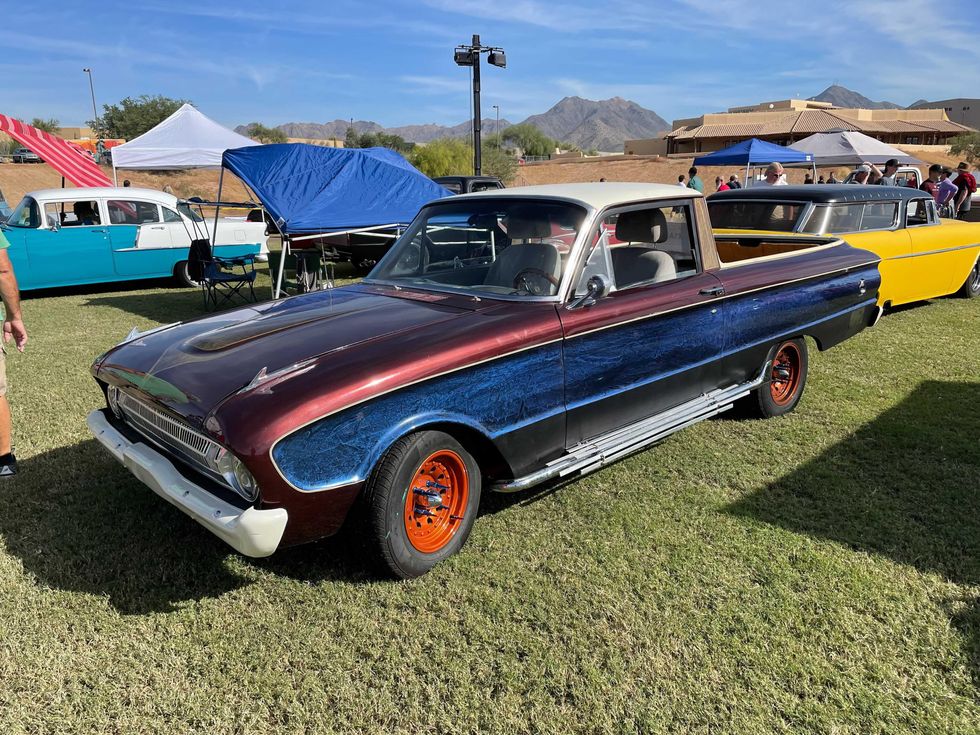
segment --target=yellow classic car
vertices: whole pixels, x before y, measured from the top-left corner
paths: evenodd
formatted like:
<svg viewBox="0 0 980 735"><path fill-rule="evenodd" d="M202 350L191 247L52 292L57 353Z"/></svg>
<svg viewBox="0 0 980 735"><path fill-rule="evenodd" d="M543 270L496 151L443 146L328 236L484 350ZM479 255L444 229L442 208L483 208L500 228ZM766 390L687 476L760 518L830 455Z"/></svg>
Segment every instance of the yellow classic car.
<svg viewBox="0 0 980 735"><path fill-rule="evenodd" d="M730 240L739 233L765 231L781 235L788 233L831 234L842 237L853 246L873 252L882 259L879 267L882 279L878 300L879 306L888 307L953 294L968 298L980 296L980 224L939 218L934 200L928 193L911 188L858 185L805 185L801 186L762 186L716 193L707 198L714 232ZM759 245L778 253L792 247L787 237ZM731 247L731 257L736 258L746 251L744 247ZM719 246L721 261L727 261L722 241Z"/></svg>

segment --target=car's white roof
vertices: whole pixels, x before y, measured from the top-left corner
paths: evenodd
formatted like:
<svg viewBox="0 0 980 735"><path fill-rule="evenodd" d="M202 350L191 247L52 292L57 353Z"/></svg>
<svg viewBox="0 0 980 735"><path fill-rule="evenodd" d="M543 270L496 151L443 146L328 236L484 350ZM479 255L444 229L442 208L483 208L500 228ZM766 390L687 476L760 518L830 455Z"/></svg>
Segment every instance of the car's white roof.
<svg viewBox="0 0 980 735"><path fill-rule="evenodd" d="M583 183L526 186L490 190L457 196L453 199L480 197L528 197L562 199L575 201L598 210L618 204L651 199L669 199L688 198L702 195L695 190L674 185L638 182L589 182Z"/></svg>
<svg viewBox="0 0 980 735"><path fill-rule="evenodd" d="M175 208L178 200L175 196L158 190L132 187L83 187L79 188L57 188L31 191L26 195L41 200L71 201L95 199L120 199L133 198L151 201Z"/></svg>

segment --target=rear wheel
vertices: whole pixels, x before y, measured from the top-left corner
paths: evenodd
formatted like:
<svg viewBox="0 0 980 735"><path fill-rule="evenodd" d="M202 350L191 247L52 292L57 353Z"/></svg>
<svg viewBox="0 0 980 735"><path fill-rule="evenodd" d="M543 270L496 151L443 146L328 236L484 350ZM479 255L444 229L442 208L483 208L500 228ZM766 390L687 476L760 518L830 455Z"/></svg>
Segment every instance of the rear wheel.
<svg viewBox="0 0 980 735"><path fill-rule="evenodd" d="M764 379L762 385L754 392L752 404L757 414L765 418L780 416L790 412L795 408L801 398L806 382L808 367L808 352L804 339L793 339L775 345L770 351L764 367Z"/></svg>
<svg viewBox="0 0 980 735"><path fill-rule="evenodd" d="M957 293L957 295L963 298L975 298L980 295L980 259L978 259L966 280Z"/></svg>
<svg viewBox="0 0 980 735"><path fill-rule="evenodd" d="M420 576L444 559L456 553L465 543L477 514L481 491L481 473L477 463L461 444L448 434L437 431L423 431L403 437L389 448L370 479L366 494L372 544L379 558L395 576L405 579Z"/></svg>
<svg viewBox="0 0 980 735"><path fill-rule="evenodd" d="M174 278L181 287L195 288L199 287L200 283L192 278L189 271L189 265L188 261L179 261L174 268Z"/></svg>

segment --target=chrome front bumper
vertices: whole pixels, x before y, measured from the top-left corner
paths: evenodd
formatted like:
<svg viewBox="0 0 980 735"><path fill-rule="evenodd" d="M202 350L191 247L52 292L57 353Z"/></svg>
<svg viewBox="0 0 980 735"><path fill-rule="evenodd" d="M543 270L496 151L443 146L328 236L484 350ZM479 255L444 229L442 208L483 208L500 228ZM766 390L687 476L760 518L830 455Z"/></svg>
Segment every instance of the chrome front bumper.
<svg viewBox="0 0 980 735"><path fill-rule="evenodd" d="M289 516L283 508L261 510L253 508L242 509L220 499L184 477L164 455L144 443L131 441L111 425L101 410L94 410L87 416L87 424L91 432L109 451L120 462L148 487L241 553L252 558L270 556L278 548Z"/></svg>

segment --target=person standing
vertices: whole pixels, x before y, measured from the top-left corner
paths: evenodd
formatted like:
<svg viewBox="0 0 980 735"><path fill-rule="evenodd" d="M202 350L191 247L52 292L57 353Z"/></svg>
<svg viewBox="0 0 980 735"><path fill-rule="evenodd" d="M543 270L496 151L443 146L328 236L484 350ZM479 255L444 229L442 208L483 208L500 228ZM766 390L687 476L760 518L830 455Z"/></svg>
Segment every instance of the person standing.
<svg viewBox="0 0 980 735"><path fill-rule="evenodd" d="M704 186L703 182L698 175L698 169L695 167L691 167L688 172L689 180L687 186L703 194L704 192Z"/></svg>
<svg viewBox="0 0 980 735"><path fill-rule="evenodd" d="M686 178L684 174L682 174L678 176L678 186L679 186L683 188L687 188Z"/></svg>
<svg viewBox="0 0 980 735"><path fill-rule="evenodd" d="M977 190L977 185L975 177L969 171L968 163L962 162L957 167L957 176L952 183L957 186L958 192L955 199L955 210L957 219L965 219L971 208L971 200L972 196Z"/></svg>
<svg viewBox="0 0 980 735"><path fill-rule="evenodd" d="M764 178L758 183L761 185L772 186L787 185L784 175L784 170L780 162L773 162L768 165L766 169Z"/></svg>
<svg viewBox="0 0 980 735"><path fill-rule="evenodd" d="M729 178L728 185L730 189L740 189L742 188L738 178L738 174L732 174Z"/></svg>
<svg viewBox="0 0 980 735"><path fill-rule="evenodd" d="M730 189L729 185L725 183L724 179L720 176L716 176L715 183L716 187L716 191L726 191Z"/></svg>
<svg viewBox="0 0 980 735"><path fill-rule="evenodd" d="M937 202L940 207L940 215L951 218L955 216L955 211L953 211L952 204L958 192L957 186L953 183L952 176L952 170L948 168L943 168L940 174L939 185L939 193L937 197Z"/></svg>
<svg viewBox="0 0 980 735"><path fill-rule="evenodd" d="M12 449L12 425L9 405L6 398L7 386L5 364L5 346L12 338L19 352L23 352L28 339L27 333L22 320L18 287L12 264L7 250L9 243L0 231L0 294L5 310L3 325L3 349L0 353L0 478L9 477L17 474L17 465Z"/></svg>
<svg viewBox="0 0 980 735"><path fill-rule="evenodd" d="M871 168L869 164L865 163L860 165L855 169L854 176L849 183L852 184L864 185L868 183L871 172Z"/></svg>
<svg viewBox="0 0 980 735"><path fill-rule="evenodd" d="M939 205L939 197L940 189L939 180L943 167L937 164L932 164L928 170L928 176L924 182L919 186L920 190L928 192Z"/></svg>
<svg viewBox="0 0 980 735"><path fill-rule="evenodd" d="M836 177L835 172L832 171L829 176L827 180L828 185L829 184L836 184L840 183L838 179Z"/></svg>
<svg viewBox="0 0 980 735"><path fill-rule="evenodd" d="M869 164L873 175L870 182L877 185L896 186L895 176L898 170L898 163L897 159L893 158L885 162L884 171L879 170L875 165Z"/></svg>

